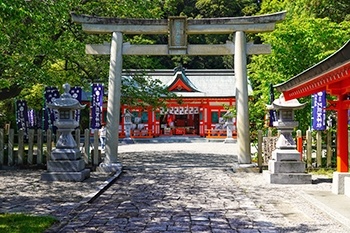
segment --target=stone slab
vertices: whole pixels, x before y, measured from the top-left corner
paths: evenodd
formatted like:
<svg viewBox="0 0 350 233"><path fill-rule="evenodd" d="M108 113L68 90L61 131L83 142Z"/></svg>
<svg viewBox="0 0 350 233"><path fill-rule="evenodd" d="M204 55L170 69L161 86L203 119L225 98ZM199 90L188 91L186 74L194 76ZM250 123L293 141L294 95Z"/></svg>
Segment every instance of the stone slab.
<svg viewBox="0 0 350 233"><path fill-rule="evenodd" d="M271 158L276 161L301 161L301 159L300 152L294 149L277 149L272 152L272 156Z"/></svg>
<svg viewBox="0 0 350 233"><path fill-rule="evenodd" d="M78 172L82 171L85 167L85 163L83 159L78 159L80 160L73 160L75 161L70 160L66 160L50 161L47 162L47 170L50 172Z"/></svg>
<svg viewBox="0 0 350 233"><path fill-rule="evenodd" d="M122 170L122 164L120 163L113 163L109 164L101 163L97 168L96 166L96 170L97 172L110 173L114 173L118 172Z"/></svg>
<svg viewBox="0 0 350 233"><path fill-rule="evenodd" d="M59 149L55 148L51 153L50 159L53 160L77 160L81 158L81 152L78 148L70 149Z"/></svg>
<svg viewBox="0 0 350 233"><path fill-rule="evenodd" d="M333 175L332 192L332 193L337 194L344 194L344 178L346 177L350 177L350 173L346 172L334 172Z"/></svg>
<svg viewBox="0 0 350 233"><path fill-rule="evenodd" d="M263 170L263 175L266 181L271 184L311 184L312 182L312 177L310 174L302 173L279 173L273 174L269 171L265 170L264 172Z"/></svg>
<svg viewBox="0 0 350 233"><path fill-rule="evenodd" d="M348 196L349 198L350 196L350 177L344 177L344 195Z"/></svg>
<svg viewBox="0 0 350 233"><path fill-rule="evenodd" d="M269 160L268 164L268 168L271 173L304 173L305 171L305 163L300 161L286 161L278 162L280 161Z"/></svg>
<svg viewBox="0 0 350 233"><path fill-rule="evenodd" d="M77 172L46 172L41 175L41 180L46 181L63 181L76 182L80 182L90 177L90 170L88 169L84 169L84 170Z"/></svg>
<svg viewBox="0 0 350 233"><path fill-rule="evenodd" d="M238 141L236 139L230 138L226 138L224 141L224 143L235 143Z"/></svg>

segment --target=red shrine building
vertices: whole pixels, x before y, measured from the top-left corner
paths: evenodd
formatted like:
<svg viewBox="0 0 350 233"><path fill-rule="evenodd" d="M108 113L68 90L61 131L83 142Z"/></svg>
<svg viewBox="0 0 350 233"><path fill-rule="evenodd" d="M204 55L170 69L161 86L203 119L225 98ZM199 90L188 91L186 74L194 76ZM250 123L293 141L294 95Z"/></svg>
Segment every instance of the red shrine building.
<svg viewBox="0 0 350 233"><path fill-rule="evenodd" d="M150 78L159 80L167 87L169 91L174 93L181 98L181 103L176 99L168 101L166 108L161 108L154 110L150 107L146 109L139 107L125 106L121 106L121 112L122 116L120 121L119 132L120 139L124 137L127 127L130 127L130 136L134 138L143 137L152 137L176 135L195 135L203 137L226 137L226 122L223 116L227 113L225 106L235 106L235 78L233 70L188 70L179 69L175 70L156 70L146 73ZM124 122L126 113L131 116L131 123ZM247 93L252 94L252 89L249 85ZM233 133L235 137L235 127Z"/></svg>
<svg viewBox="0 0 350 233"><path fill-rule="evenodd" d="M350 102L349 98L350 94L350 40L345 45L333 54L322 61L299 74L284 83L279 84L275 86L278 91L283 93L285 99L287 100L304 97L321 91L325 91L330 95L334 96L336 100L328 101L328 110L332 110L336 112L337 116L337 172L344 173L349 173L348 130L348 111L350 107ZM333 177L333 182L334 184L335 177Z"/></svg>

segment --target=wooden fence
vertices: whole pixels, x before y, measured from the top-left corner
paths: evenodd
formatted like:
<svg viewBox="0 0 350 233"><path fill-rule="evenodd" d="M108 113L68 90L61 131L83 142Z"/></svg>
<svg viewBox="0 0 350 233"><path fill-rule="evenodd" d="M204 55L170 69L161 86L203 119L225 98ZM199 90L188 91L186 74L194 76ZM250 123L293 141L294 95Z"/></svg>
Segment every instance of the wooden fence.
<svg viewBox="0 0 350 233"><path fill-rule="evenodd" d="M13 129L0 129L0 166L5 165L5 166L24 165L44 165L48 160L52 150L59 137L59 133L53 134L51 130L44 131L40 130L29 129L26 134L23 130L19 130L17 135ZM82 153L85 163L89 165L97 165L101 159L101 153L98 149L94 151L94 148L98 148L99 144L99 139L97 130L91 135L89 129L85 129L83 138L79 129L78 129L73 132L73 136Z"/></svg>
<svg viewBox="0 0 350 233"><path fill-rule="evenodd" d="M23 130L19 130L16 135L14 129L0 129L0 166L29 165L45 165L54 146L59 135L53 134L51 130L44 131L31 129L25 134ZM336 151L335 142L335 138L330 131L318 131L314 133L307 131L305 136L302 136L300 131L297 131L297 135L296 140L298 143L297 147L301 154L301 158L306 162L307 168L336 167L335 160ZM92 135L89 129L85 129L83 136L79 130L74 130L73 136L82 153L84 160L87 165L97 166L101 160L101 152L97 149L93 149L99 147L99 139L97 129ZM270 130L264 136L262 131L258 132L257 154L259 167L261 167L267 164L275 147L278 136L278 133L274 136Z"/></svg>
<svg viewBox="0 0 350 233"><path fill-rule="evenodd" d="M336 157L336 149L335 134L330 131L316 131L312 132L308 130L304 136L302 136L301 131L297 129L296 134L296 139L297 149L300 153L301 158L306 164L307 168L327 168L336 167L335 159ZM258 132L258 153L258 161L259 167L266 165L269 159L271 158L272 152L275 148L277 140L279 135L272 135L272 131L269 130L264 137L262 130Z"/></svg>

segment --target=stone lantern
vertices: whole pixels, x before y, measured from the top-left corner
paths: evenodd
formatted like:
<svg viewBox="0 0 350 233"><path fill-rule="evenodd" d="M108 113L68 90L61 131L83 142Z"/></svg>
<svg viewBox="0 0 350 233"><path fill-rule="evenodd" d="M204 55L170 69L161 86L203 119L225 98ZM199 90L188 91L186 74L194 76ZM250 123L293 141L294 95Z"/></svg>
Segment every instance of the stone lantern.
<svg viewBox="0 0 350 233"><path fill-rule="evenodd" d="M74 99L69 93L70 88L69 84L63 84L64 92L59 98L52 100L52 103L47 103L47 106L52 109L56 109L58 112L58 118L54 124L58 129L60 135L56 144L56 147L52 151L50 155L49 161L47 161L47 172L42 174L41 179L47 181L82 181L90 176L90 170L85 168L85 163L78 146L71 133L73 130L79 126L79 122L74 119L75 110L82 109L86 106L85 105L81 105L78 100Z"/></svg>
<svg viewBox="0 0 350 233"><path fill-rule="evenodd" d="M126 131L126 137L129 138L131 133L132 120L132 116L134 116L128 111L126 111L124 115L124 123Z"/></svg>
<svg viewBox="0 0 350 233"><path fill-rule="evenodd" d="M275 100L272 104L267 106L268 110L277 110L278 116L278 120L272 123L280 131L280 135L276 143L276 149L272 153L272 159L268 163L268 170L264 172L264 176L269 183L280 184L311 184L311 175L305 173L305 163L301 160L300 153L296 149L296 144L292 136L293 129L298 126L298 122L294 120L294 111L305 107L305 104L300 104L297 99L287 101L286 102L282 94L280 98Z"/></svg>
<svg viewBox="0 0 350 233"><path fill-rule="evenodd" d="M227 135L226 140L225 138L224 143L234 143L235 141L232 136L233 136L233 120L234 116L232 112L228 110L224 115L223 117L226 119L226 123L227 127L226 129Z"/></svg>

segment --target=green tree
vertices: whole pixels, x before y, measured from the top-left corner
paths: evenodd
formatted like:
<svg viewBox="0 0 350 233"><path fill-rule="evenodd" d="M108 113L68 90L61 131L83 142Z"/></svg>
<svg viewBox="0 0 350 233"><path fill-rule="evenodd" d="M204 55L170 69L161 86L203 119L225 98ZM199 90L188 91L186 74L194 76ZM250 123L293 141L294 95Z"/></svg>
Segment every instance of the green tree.
<svg viewBox="0 0 350 233"><path fill-rule="evenodd" d="M0 99L3 103L0 108L1 120L6 121L13 119L10 115L15 113L9 108L13 103L13 98L26 99L32 108L41 109L43 91L45 86L56 86L61 87L63 83L68 82L72 85L78 85L89 89L91 82L101 82L107 84L108 80L109 56L91 56L85 54L85 44L92 43L102 43L110 40L110 35L99 36L95 35L88 35L81 30L80 26L72 22L70 16L71 11L87 14L96 14L108 16L116 15L120 17L151 18L162 18L159 1L143 0L135 8L135 3L131 0L113 1L96 1L62 0L58 1L50 0L46 1L36 0L3 0L0 4L0 22L1 26L0 41ZM132 68L155 67L160 63L146 57L132 57L125 59L124 68ZM147 81L149 91L160 92L165 97L164 88L160 87L158 83ZM125 40L150 43L147 38L142 36L127 38ZM143 98L144 101L156 102L150 95L148 99ZM124 96L129 96L134 93L124 93Z"/></svg>
<svg viewBox="0 0 350 233"><path fill-rule="evenodd" d="M266 114L266 110L261 108L262 103L268 103L269 91L269 83L276 84L286 81L306 69L333 53L338 49L349 39L350 25L348 21L337 23L328 18L316 18L315 14L311 14L302 10L302 5L298 5L305 1L275 1L263 1L262 10L263 13L269 13L267 10L279 11L286 7L287 13L287 19L277 25L276 30L270 33L264 33L259 35L261 41L272 45L272 53L268 55L260 55L252 56L249 66L249 76L254 89L254 100L258 107L251 110L259 119L263 119L264 115ZM299 121L301 129L306 130L310 124L310 104L302 110L297 111L297 120ZM306 98L299 101L310 103L309 98ZM277 98L280 93L276 93Z"/></svg>

